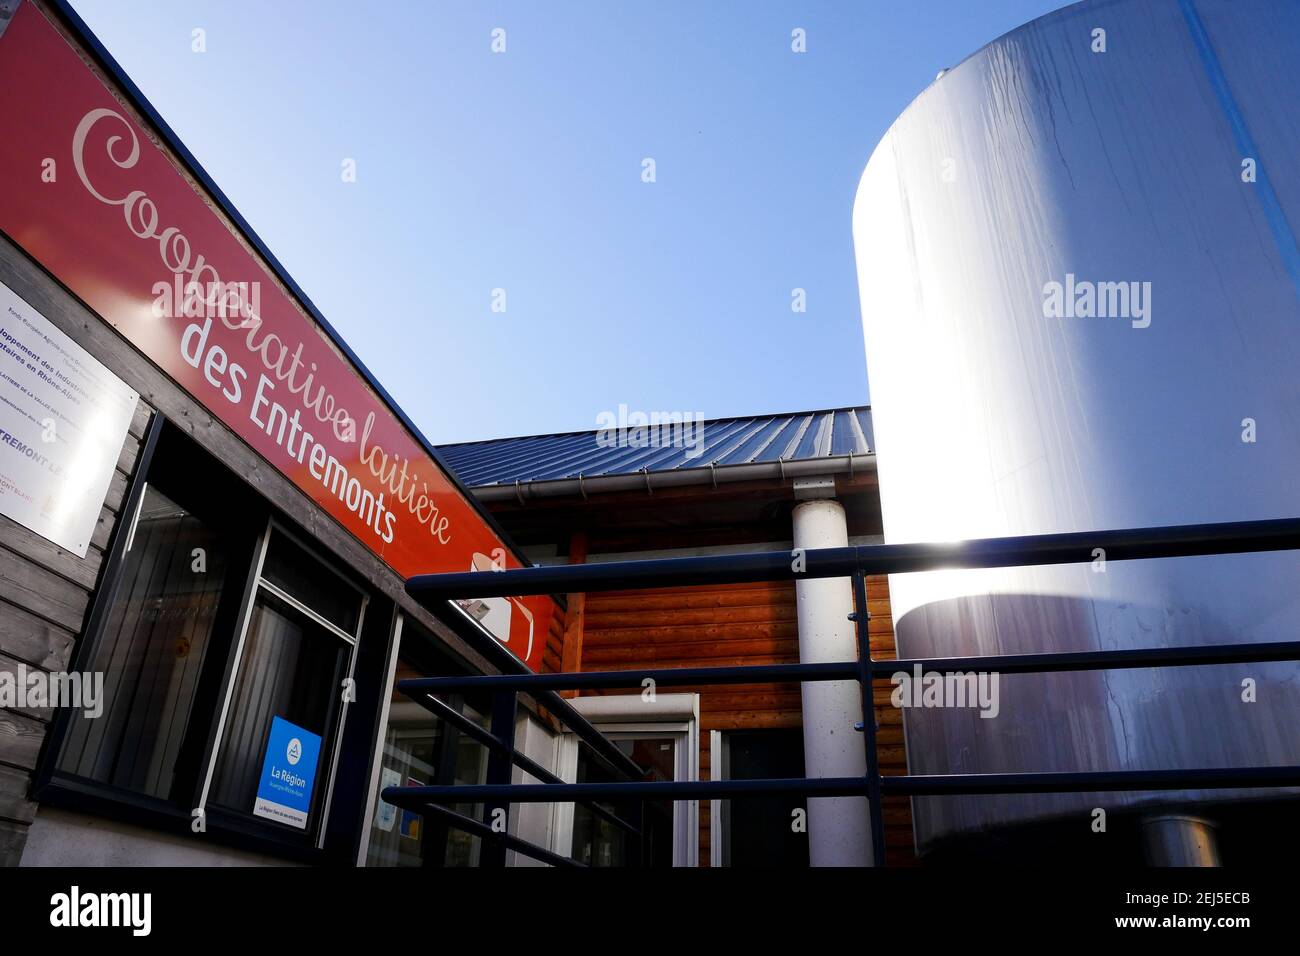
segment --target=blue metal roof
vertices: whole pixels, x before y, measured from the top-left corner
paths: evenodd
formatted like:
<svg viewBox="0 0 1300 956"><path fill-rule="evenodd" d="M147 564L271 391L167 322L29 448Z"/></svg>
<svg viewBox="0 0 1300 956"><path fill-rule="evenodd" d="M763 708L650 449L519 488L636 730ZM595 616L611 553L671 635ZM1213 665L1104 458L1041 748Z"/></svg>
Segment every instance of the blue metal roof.
<svg viewBox="0 0 1300 956"><path fill-rule="evenodd" d="M599 430L501 439L439 446L440 459L469 487L663 471L713 466L722 467L759 462L791 461L874 452L874 440L869 407L850 408L721 419L703 422L701 435L691 432L671 434L661 430L662 442L640 435L611 444L610 435Z"/></svg>

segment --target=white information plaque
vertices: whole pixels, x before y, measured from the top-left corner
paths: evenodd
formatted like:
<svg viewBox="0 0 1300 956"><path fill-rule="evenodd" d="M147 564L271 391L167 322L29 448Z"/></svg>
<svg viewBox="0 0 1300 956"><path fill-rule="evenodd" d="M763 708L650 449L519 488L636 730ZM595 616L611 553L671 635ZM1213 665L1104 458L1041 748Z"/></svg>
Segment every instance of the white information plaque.
<svg viewBox="0 0 1300 956"><path fill-rule="evenodd" d="M0 513L69 551L85 557L137 404L138 395L6 286L0 283Z"/></svg>

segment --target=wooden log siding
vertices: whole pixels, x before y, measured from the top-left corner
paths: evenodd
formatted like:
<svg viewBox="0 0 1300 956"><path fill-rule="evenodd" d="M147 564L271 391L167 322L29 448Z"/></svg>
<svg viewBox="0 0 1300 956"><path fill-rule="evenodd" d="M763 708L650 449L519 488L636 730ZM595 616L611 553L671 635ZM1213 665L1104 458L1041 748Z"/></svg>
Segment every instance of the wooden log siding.
<svg viewBox="0 0 1300 956"><path fill-rule="evenodd" d="M585 593L569 593L566 600L566 612L560 640L560 670L569 672L582 671L583 632L585 619ZM569 564L585 563L588 550L588 539L585 531L577 530L570 534ZM570 698L578 696L577 690L561 691L561 697Z"/></svg>
<svg viewBox="0 0 1300 956"><path fill-rule="evenodd" d="M563 645L566 617L566 612L559 604L555 603L553 613L547 624L547 629L545 637L546 645L542 663L542 672L559 672L563 671L562 664Z"/></svg>
<svg viewBox="0 0 1300 956"><path fill-rule="evenodd" d="M66 670L105 560L105 551L116 523L153 409L142 399L138 404L115 468L113 480L85 559L63 549L0 514L0 672L15 673L20 664L48 672ZM49 708L19 710L0 707L0 866L16 866L21 858L27 829L35 817L36 804L28 798L30 783L53 711Z"/></svg>
<svg viewBox="0 0 1300 956"><path fill-rule="evenodd" d="M794 583L761 583L736 585L592 593L585 596L582 669L589 671L666 667L793 663L798 661L798 632ZM709 732L748 729L796 728L801 726L801 693L797 684L760 684L713 687L671 688L671 692L700 693L700 778L711 779ZM906 773L901 712L890 705L890 683L878 680L872 693L879 725L877 744L882 774ZM887 578L868 578L869 632L873 658L896 658ZM886 854L890 865L916 864L909 799L892 797L885 801ZM709 866L709 804L700 801L700 866Z"/></svg>

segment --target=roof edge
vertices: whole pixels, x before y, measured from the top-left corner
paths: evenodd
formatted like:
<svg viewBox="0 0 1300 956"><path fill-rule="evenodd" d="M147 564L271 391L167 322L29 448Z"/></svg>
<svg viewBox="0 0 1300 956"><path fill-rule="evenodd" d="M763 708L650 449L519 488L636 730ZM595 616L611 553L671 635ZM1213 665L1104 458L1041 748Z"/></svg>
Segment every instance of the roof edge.
<svg viewBox="0 0 1300 956"><path fill-rule="evenodd" d="M704 420L701 424L705 425L718 423L769 418L820 415L836 412L861 411L871 411L872 405L868 404L833 406L809 410L803 410L722 416ZM497 438L475 439L465 441L445 443L437 446L441 449L451 449L474 445L484 445L537 438L558 438L597 433L603 430L598 425L591 428L531 434L505 436Z"/></svg>
<svg viewBox="0 0 1300 956"><path fill-rule="evenodd" d="M782 480L843 474L872 473L876 472L876 455L873 451L816 458L743 463L664 471L642 471L585 478L566 478L504 484L494 483L471 487L472 493L482 502L513 500L525 505L529 499L574 496L586 498L591 495L643 490L649 495L658 489L728 483L775 478Z"/></svg>

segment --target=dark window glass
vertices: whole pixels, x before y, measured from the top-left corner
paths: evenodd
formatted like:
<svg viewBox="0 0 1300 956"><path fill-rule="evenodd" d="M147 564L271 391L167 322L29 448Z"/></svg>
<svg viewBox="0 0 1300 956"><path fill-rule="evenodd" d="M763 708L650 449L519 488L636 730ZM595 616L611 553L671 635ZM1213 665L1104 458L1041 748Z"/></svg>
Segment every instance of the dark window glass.
<svg viewBox="0 0 1300 956"><path fill-rule="evenodd" d="M572 857L580 862L593 867L624 867L630 863L631 837L626 831L580 802L574 805ZM673 824L671 801L649 801L644 804L645 814L641 823L646 833L644 866L671 867L673 863ZM622 738L613 742L642 769L642 781L674 780L673 741L668 738ZM593 758L587 745L579 743L577 782L614 782L624 780L612 774L603 763ZM632 801L603 803L601 805L631 824L638 824L638 807Z"/></svg>
<svg viewBox="0 0 1300 956"><path fill-rule="evenodd" d="M272 538L262 567L262 577L350 635L355 635L358 626L360 610L359 592L340 577L329 570L293 540L285 535L277 533Z"/></svg>
<svg viewBox="0 0 1300 956"><path fill-rule="evenodd" d="M394 689L384 736L378 787L414 785L478 784L486 781L487 751L482 744L444 723L415 701ZM367 853L367 866L436 866L459 867L478 865L481 838L449 826L438 817L426 817L388 804L377 797ZM447 660L429 650L435 638L409 618L404 623L401 652L395 674L395 682L410 677L437 676L458 672ZM455 694L444 699L480 726L489 726L481 711L465 703ZM455 804L450 809L481 821L484 809L481 804Z"/></svg>
<svg viewBox="0 0 1300 956"><path fill-rule="evenodd" d="M329 774L334 734L341 706L342 682L346 678L351 645L275 595L261 589L257 596L236 676L209 799L214 805L248 814L253 814L274 717L278 717L321 738L320 750L312 782L308 831L318 819Z"/></svg>
<svg viewBox="0 0 1300 956"><path fill-rule="evenodd" d="M807 806L802 798L794 796L748 797L747 799L723 801L724 857L728 865L738 867L773 867L796 868L809 866L807 834L795 832L791 825L793 810ZM726 780L799 778L804 776L802 730L773 729L724 733Z"/></svg>
<svg viewBox="0 0 1300 956"><path fill-rule="evenodd" d="M152 452L141 460L145 473L131 499L132 521L123 515L77 670L104 674L103 714L88 719L80 710L67 716L52 776L90 781L188 809L196 807L211 768L210 807L249 816L296 835L316 832L327 793L342 710L342 689L354 648L334 627L355 635L365 605L364 594L278 531L272 531L262 569L275 588L252 578L257 544L267 532L268 511L264 502L174 426L162 425ZM281 794L292 794L299 759L320 739L308 806L281 805L257 795L275 718L292 725L278 738L286 764L275 778ZM248 623L237 664L230 670L247 597ZM212 753L219 720L223 732Z"/></svg>
<svg viewBox="0 0 1300 956"><path fill-rule="evenodd" d="M227 575L227 543L215 529L151 485L146 488L113 603L105 619L88 671L104 673L104 710L97 719L77 713L70 726L59 761L59 770L154 797L170 799L203 668L213 645L214 626Z"/></svg>
<svg viewBox="0 0 1300 956"><path fill-rule="evenodd" d="M457 731L447 749L451 752L451 781L458 785L486 783L488 753L483 745ZM478 865L481 839L460 829L442 826L437 833L446 837L440 841L437 835L431 842L431 853L442 853L444 867L469 867ZM453 811L481 820L484 812L484 805L463 803L451 805ZM488 727L488 718L465 704L461 711L481 726ZM445 850L439 850L439 842L445 843Z"/></svg>

